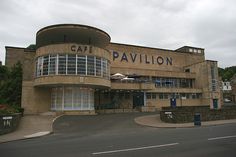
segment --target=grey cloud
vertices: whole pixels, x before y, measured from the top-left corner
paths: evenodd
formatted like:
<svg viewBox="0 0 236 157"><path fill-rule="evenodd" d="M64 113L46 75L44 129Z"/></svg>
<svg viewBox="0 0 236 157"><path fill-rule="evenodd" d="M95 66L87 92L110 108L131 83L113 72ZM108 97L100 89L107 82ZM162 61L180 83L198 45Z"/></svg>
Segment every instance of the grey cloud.
<svg viewBox="0 0 236 157"><path fill-rule="evenodd" d="M76 23L94 26L104 30L110 34L113 42L132 44L136 44L146 46L173 49L186 45L201 47L206 48L206 59L218 60L221 67L230 66L235 65L234 61L236 58L234 54L236 49L235 42L236 33L235 29L236 23L236 12L234 8L236 2L232 0L223 1L223 0L168 0L77 0L42 0L38 1L18 0L2 0L0 7L0 17L1 21L0 30L0 60L4 60L5 52L4 46L9 44L14 46L27 46L31 43L35 43L35 34L39 29L48 25L63 23Z"/></svg>

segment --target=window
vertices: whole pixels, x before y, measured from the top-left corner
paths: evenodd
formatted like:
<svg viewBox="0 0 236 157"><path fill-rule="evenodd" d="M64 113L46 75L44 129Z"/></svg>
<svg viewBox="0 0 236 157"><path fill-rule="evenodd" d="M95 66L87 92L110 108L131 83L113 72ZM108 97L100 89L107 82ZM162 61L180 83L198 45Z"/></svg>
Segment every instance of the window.
<svg viewBox="0 0 236 157"><path fill-rule="evenodd" d="M190 71L190 69L184 69L186 70L184 71L189 73Z"/></svg>
<svg viewBox="0 0 236 157"><path fill-rule="evenodd" d="M181 99L186 99L186 94L185 93L181 93Z"/></svg>
<svg viewBox="0 0 236 157"><path fill-rule="evenodd" d="M180 94L178 93L159 93L156 95L159 95L159 99L167 99L174 98L179 99L180 98Z"/></svg>
<svg viewBox="0 0 236 157"><path fill-rule="evenodd" d="M164 99L164 97L163 93L159 93L159 99Z"/></svg>
<svg viewBox="0 0 236 157"><path fill-rule="evenodd" d="M173 78L173 87L179 87L178 80L179 79Z"/></svg>
<svg viewBox="0 0 236 157"><path fill-rule="evenodd" d="M35 77L38 77L37 73L38 71L38 58L35 63Z"/></svg>
<svg viewBox="0 0 236 157"><path fill-rule="evenodd" d="M108 92L104 92L103 94L103 98L109 98L110 97L110 93Z"/></svg>
<svg viewBox="0 0 236 157"><path fill-rule="evenodd" d="M152 99L156 99L156 93L152 93Z"/></svg>
<svg viewBox="0 0 236 157"><path fill-rule="evenodd" d="M98 57L96 59L96 76L101 76L101 59L102 58Z"/></svg>
<svg viewBox="0 0 236 157"><path fill-rule="evenodd" d="M68 55L67 68L67 74L76 74L76 55Z"/></svg>
<svg viewBox="0 0 236 157"><path fill-rule="evenodd" d="M147 99L151 99L151 93L146 93L146 97Z"/></svg>
<svg viewBox="0 0 236 157"><path fill-rule="evenodd" d="M56 74L56 70L57 56L55 55L50 55L49 66L49 75L50 75L53 74L51 75Z"/></svg>
<svg viewBox="0 0 236 157"><path fill-rule="evenodd" d="M59 55L59 56L58 60L59 58L58 62L59 66L58 64L58 74L66 74L66 60L67 56L65 55Z"/></svg>
<svg viewBox="0 0 236 157"><path fill-rule="evenodd" d="M57 88L52 88L51 99L51 109L54 110L90 110L94 109L94 90L90 89L91 88L72 87L55 87Z"/></svg>
<svg viewBox="0 0 236 157"><path fill-rule="evenodd" d="M67 87L65 88L64 89L64 109L72 109L72 103L73 105L72 98L73 100L73 96L72 92L73 94L72 87Z"/></svg>
<svg viewBox="0 0 236 157"><path fill-rule="evenodd" d="M43 59L43 75L48 75L48 66L49 60L49 56L44 56Z"/></svg>
<svg viewBox="0 0 236 157"><path fill-rule="evenodd" d="M81 101L82 97L81 99L80 89L78 88L74 88L73 95L73 105L74 109L81 109Z"/></svg>
<svg viewBox="0 0 236 157"><path fill-rule="evenodd" d="M57 103L57 88L52 88L51 95L51 109L54 110L56 109Z"/></svg>
<svg viewBox="0 0 236 157"><path fill-rule="evenodd" d="M81 91L81 98L83 98L81 101L82 109L84 110L88 110L89 108L89 94L87 89L82 88Z"/></svg>
<svg viewBox="0 0 236 157"><path fill-rule="evenodd" d="M86 75L86 56L78 56L77 59L77 74L84 75Z"/></svg>
<svg viewBox="0 0 236 157"><path fill-rule="evenodd" d="M106 79L110 79L110 64L108 60L106 60L107 62L107 75Z"/></svg>
<svg viewBox="0 0 236 157"><path fill-rule="evenodd" d="M35 76L38 77L48 75L56 75L60 74L69 75L88 75L102 77L109 79L110 71L109 67L110 69L109 61L106 59L99 57L91 56L77 55L70 54L66 55L51 55L38 57L35 62Z"/></svg>
<svg viewBox="0 0 236 157"><path fill-rule="evenodd" d="M164 93L164 99L169 99L169 94L168 93Z"/></svg>
<svg viewBox="0 0 236 157"><path fill-rule="evenodd" d="M39 57L38 60L37 65L37 69L36 67L37 71L37 76L39 76L37 77L42 76L43 72L43 57Z"/></svg>
<svg viewBox="0 0 236 157"><path fill-rule="evenodd" d="M216 91L217 85L216 74L216 70L215 66L211 66L210 71L211 69L211 78L212 82L211 80L212 86L212 91Z"/></svg>
<svg viewBox="0 0 236 157"><path fill-rule="evenodd" d="M107 70L107 60L106 59L102 59L102 71L103 77L107 78L108 75Z"/></svg>
<svg viewBox="0 0 236 157"><path fill-rule="evenodd" d="M197 93L196 96L197 99L199 99L203 96L202 95L201 93Z"/></svg>
<svg viewBox="0 0 236 157"><path fill-rule="evenodd" d="M155 85L155 87L161 87L161 79L159 78L154 78L155 80L154 79Z"/></svg>
<svg viewBox="0 0 236 157"><path fill-rule="evenodd" d="M121 100L124 96L124 93L122 92L121 91L118 95Z"/></svg>
<svg viewBox="0 0 236 157"><path fill-rule="evenodd" d="M165 86L168 87L173 87L173 83L172 79L166 79L165 82Z"/></svg>
<svg viewBox="0 0 236 157"><path fill-rule="evenodd" d="M58 72L56 71L57 65L57 55L50 55L49 58L49 75L53 75L54 73L54 75Z"/></svg>
<svg viewBox="0 0 236 157"><path fill-rule="evenodd" d="M87 56L87 75L94 75L95 65L94 60L94 56Z"/></svg>
<svg viewBox="0 0 236 157"><path fill-rule="evenodd" d="M180 94L179 93L175 93L175 98L178 99L180 98Z"/></svg>
<svg viewBox="0 0 236 157"><path fill-rule="evenodd" d="M192 99L196 99L197 97L196 93L192 93Z"/></svg>
<svg viewBox="0 0 236 157"><path fill-rule="evenodd" d="M56 101L55 110L62 110L63 106L62 108L63 104L63 88L59 87L60 88L55 88L56 96Z"/></svg>
<svg viewBox="0 0 236 157"><path fill-rule="evenodd" d="M126 92L125 95L125 99L130 99L130 93Z"/></svg>
<svg viewBox="0 0 236 157"><path fill-rule="evenodd" d="M176 98L176 97L175 93L170 93L170 98Z"/></svg>

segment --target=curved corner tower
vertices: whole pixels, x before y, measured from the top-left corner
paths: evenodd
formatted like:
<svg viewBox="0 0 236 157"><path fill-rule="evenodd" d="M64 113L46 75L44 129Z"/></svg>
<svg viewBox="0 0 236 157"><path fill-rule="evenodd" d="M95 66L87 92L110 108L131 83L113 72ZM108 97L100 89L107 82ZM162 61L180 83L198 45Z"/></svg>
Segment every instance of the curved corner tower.
<svg viewBox="0 0 236 157"><path fill-rule="evenodd" d="M35 75L34 84L35 87L50 88L51 94L51 110L59 111L74 110L94 110L94 91L97 89L106 88L110 88L111 84L109 79L110 73L110 55L108 50L106 50L106 46L110 43L110 36L105 32L96 28L88 26L75 24L62 24L60 25L54 25L43 28L37 32L36 39Z"/></svg>

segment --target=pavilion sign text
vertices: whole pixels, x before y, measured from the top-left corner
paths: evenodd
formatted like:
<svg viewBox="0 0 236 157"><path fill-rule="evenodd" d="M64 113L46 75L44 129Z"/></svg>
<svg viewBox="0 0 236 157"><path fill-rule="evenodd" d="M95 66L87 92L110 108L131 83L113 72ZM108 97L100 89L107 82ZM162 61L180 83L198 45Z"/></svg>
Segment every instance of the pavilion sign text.
<svg viewBox="0 0 236 157"><path fill-rule="evenodd" d="M133 53L127 53L125 52L121 53L114 51L113 52L113 61L117 61L117 60L121 62L129 62L136 63L134 62L149 64L167 65L172 65L172 57L165 57L157 55L149 55L136 53L132 52Z"/></svg>

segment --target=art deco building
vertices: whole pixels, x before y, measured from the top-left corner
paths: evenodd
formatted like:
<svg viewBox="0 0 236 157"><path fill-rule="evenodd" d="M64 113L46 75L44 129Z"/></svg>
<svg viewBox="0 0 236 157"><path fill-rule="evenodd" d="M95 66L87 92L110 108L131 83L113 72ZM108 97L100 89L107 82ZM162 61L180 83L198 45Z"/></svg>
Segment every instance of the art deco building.
<svg viewBox="0 0 236 157"><path fill-rule="evenodd" d="M218 77L217 62L213 61L205 60L204 49L200 48L186 46L173 50L130 45L110 42L111 38L107 33L99 29L89 26L74 24L63 24L59 25L54 25L43 28L36 33L36 47L32 46L27 48L23 48L6 46L6 65L10 67L20 60L23 66L22 101L22 105L25 109L25 113L38 113L50 111L85 111L91 113L104 109L130 110L137 109L144 111L152 111L159 110L164 106L190 106L209 105L213 108L220 108L221 104L219 87L217 83Z"/></svg>

